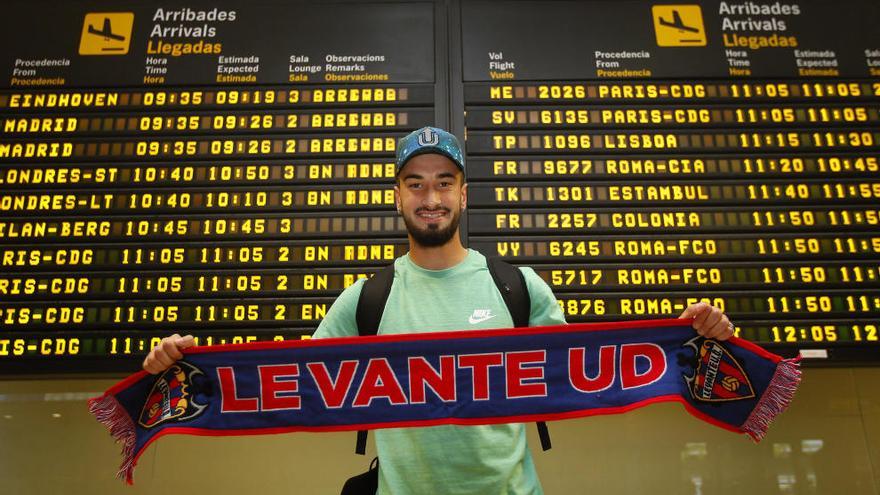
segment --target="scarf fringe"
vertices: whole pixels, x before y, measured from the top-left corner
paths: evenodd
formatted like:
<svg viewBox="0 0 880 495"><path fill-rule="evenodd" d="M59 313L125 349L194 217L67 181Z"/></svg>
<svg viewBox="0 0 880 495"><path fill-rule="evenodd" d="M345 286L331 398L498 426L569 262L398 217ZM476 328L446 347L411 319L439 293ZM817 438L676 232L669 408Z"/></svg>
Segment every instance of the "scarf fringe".
<svg viewBox="0 0 880 495"><path fill-rule="evenodd" d="M134 425L129 415L113 395L107 394L101 397L90 399L88 403L90 412L95 416L98 421L106 426L117 443L122 443L122 462L116 477L125 480L129 485L133 484L134 456L136 438Z"/></svg>
<svg viewBox="0 0 880 495"><path fill-rule="evenodd" d="M801 371L799 365L800 357L792 359L786 359L779 362L773 377L763 395L745 423L741 427L742 431L748 434L756 443L763 439L771 422L778 415L787 409L793 398L801 378Z"/></svg>

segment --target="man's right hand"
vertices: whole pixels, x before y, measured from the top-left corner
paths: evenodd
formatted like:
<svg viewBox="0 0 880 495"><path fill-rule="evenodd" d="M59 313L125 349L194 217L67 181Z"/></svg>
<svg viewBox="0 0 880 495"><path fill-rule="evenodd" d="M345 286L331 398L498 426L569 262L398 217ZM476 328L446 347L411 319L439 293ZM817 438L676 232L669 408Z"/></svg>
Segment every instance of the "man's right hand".
<svg viewBox="0 0 880 495"><path fill-rule="evenodd" d="M157 374L163 372L183 357L182 350L191 347L195 344L193 335L188 335L181 337L178 333L167 337L163 338L159 344L152 349L143 362L143 369L152 374Z"/></svg>

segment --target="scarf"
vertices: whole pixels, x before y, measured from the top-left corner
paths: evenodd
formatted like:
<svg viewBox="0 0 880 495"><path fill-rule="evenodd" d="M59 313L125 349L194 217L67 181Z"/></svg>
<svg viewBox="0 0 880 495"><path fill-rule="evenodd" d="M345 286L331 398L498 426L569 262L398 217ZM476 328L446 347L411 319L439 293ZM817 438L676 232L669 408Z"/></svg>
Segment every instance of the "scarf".
<svg viewBox="0 0 880 495"><path fill-rule="evenodd" d="M698 336L691 327L692 320L651 320L643 321L373 336L194 347L184 351L184 358L159 375L137 372L89 401L89 409L123 447L123 462L117 475L131 484L137 459L152 442L167 434L242 435L306 431L339 431L448 424L472 425L554 420L624 412L658 402L678 401L695 417L728 430L747 434L757 442L764 436L771 420L789 405L801 377L797 359L785 360L735 336L724 343Z"/></svg>

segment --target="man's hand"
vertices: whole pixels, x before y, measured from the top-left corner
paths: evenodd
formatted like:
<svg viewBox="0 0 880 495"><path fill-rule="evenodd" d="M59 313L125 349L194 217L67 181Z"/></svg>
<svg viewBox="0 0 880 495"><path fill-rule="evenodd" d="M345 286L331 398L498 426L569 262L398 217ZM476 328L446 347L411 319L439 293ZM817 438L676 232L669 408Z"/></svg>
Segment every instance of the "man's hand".
<svg viewBox="0 0 880 495"><path fill-rule="evenodd" d="M719 340L726 340L734 334L734 326L720 309L703 302L693 304L686 308L679 318L685 319L694 317L693 326L697 333L704 337Z"/></svg>
<svg viewBox="0 0 880 495"><path fill-rule="evenodd" d="M182 338L179 334L175 334L168 337L163 338L159 344L152 349L143 362L143 369L152 374L157 374L163 372L183 357L182 350L193 346L195 342L192 335L187 335Z"/></svg>

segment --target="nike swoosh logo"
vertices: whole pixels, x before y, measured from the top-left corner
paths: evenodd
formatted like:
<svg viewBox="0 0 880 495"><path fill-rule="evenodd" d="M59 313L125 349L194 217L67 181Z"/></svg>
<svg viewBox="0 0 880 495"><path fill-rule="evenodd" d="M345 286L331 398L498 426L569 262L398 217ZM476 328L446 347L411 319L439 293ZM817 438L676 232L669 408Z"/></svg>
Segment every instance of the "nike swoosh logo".
<svg viewBox="0 0 880 495"><path fill-rule="evenodd" d="M474 318L473 314L468 318L468 322L471 324L475 324L483 322L495 317L496 315L492 314L494 315L489 315L484 317Z"/></svg>

